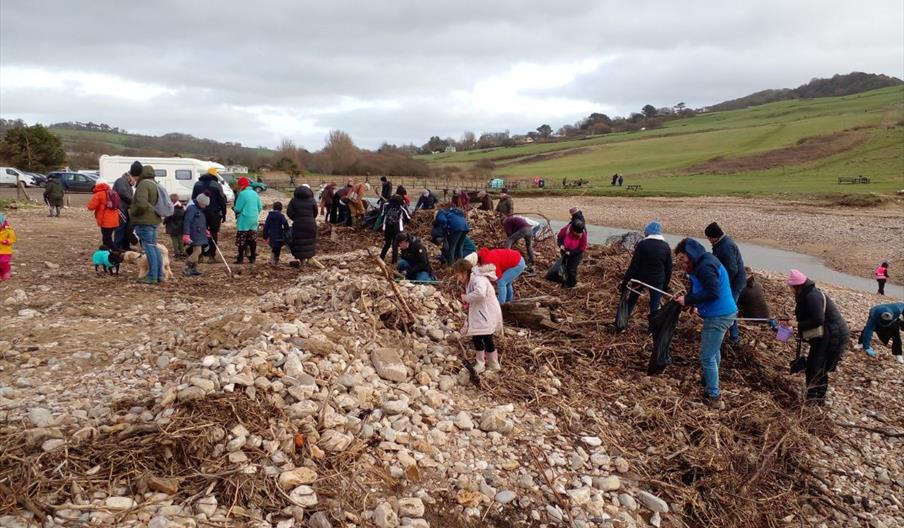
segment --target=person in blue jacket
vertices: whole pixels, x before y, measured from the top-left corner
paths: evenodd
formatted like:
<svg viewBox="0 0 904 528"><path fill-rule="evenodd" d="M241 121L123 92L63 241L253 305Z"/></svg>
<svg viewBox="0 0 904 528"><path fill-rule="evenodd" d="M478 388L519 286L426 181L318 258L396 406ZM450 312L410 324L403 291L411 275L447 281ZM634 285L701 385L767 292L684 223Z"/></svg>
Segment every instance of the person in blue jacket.
<svg viewBox="0 0 904 528"><path fill-rule="evenodd" d="M731 290L735 303L737 303L741 293L746 286L747 278L745 265L738 246L722 229L715 221L706 227L704 232L712 247L712 252L725 268L728 274ZM730 328L729 334L731 342L736 345L740 343L739 327L735 321Z"/></svg>
<svg viewBox="0 0 904 528"><path fill-rule="evenodd" d="M468 223L463 210L458 208L448 208L438 212L436 218L438 224L442 227L445 240L445 249L444 260L447 266L451 266L455 262L464 256L463 246L465 237L469 230Z"/></svg>
<svg viewBox="0 0 904 528"><path fill-rule="evenodd" d="M703 320L700 348L700 358L705 386L703 403L712 408L719 410L724 408L724 404L721 400L719 386L719 366L721 358L720 350L725 334L736 319L737 308L731 288L728 274L725 268L715 256L707 252L700 243L690 238L684 238L677 246L674 251L691 282L690 293L673 299L682 306L695 308Z"/></svg>
<svg viewBox="0 0 904 528"><path fill-rule="evenodd" d="M902 355L902 348L901 329L904 325L902 318L904 311L904 302L895 302L873 306L870 310L868 318L858 342L857 348L862 348L869 357L876 357L876 352L872 347L872 338L875 332L881 341L888 346L890 341L893 356L897 362L904 364L904 355Z"/></svg>

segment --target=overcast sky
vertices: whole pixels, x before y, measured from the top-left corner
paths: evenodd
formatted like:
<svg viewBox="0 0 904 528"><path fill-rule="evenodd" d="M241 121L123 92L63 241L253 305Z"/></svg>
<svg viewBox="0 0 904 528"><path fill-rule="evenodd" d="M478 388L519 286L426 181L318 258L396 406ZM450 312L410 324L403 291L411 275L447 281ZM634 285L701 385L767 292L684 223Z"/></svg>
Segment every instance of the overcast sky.
<svg viewBox="0 0 904 528"><path fill-rule="evenodd" d="M329 129L346 130L361 147L376 148L382 141L423 144L431 135L460 137L464 130L527 132L546 122L556 128L595 111L624 116L648 103L658 107L683 102L695 108L769 88L795 87L813 78L858 71L904 77L904 3L900 0L859 0L656 1L496 0L437 2L390 0L256 1L1 0L0 5L0 116L33 122L96 121L147 134L180 132L248 145L274 146L284 137L312 150L320 149Z"/></svg>

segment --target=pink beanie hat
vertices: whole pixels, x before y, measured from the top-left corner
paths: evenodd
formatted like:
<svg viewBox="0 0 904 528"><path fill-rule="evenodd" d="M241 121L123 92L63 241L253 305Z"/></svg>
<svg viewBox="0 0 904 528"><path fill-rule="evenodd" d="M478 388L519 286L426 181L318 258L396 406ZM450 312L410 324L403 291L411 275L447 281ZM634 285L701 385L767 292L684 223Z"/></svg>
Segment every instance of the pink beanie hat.
<svg viewBox="0 0 904 528"><path fill-rule="evenodd" d="M807 281L807 277L800 271L796 269L791 269L789 275L787 282L788 286L798 286L803 284Z"/></svg>

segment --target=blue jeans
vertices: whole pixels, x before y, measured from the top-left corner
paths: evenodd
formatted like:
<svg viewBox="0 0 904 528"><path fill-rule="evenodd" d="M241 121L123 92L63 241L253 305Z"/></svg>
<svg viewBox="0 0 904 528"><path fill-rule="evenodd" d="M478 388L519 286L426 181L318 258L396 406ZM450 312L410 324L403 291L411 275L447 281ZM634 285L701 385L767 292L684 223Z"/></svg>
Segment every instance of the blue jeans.
<svg viewBox="0 0 904 528"><path fill-rule="evenodd" d="M721 347L725 334L736 318L736 312L725 316L704 318L703 326L701 335L700 358L705 385L705 394L710 397L716 397L720 396L719 383L719 366L721 358Z"/></svg>
<svg viewBox="0 0 904 528"><path fill-rule="evenodd" d="M449 233L448 233L446 237L448 245L446 256L446 264L450 266L463 257L463 247L464 237L466 236L466 232L462 231L454 231Z"/></svg>
<svg viewBox="0 0 904 528"><path fill-rule="evenodd" d="M730 340L735 343L739 342L740 339L738 322L734 321L730 328L729 332ZM737 306L737 302L740 296L740 291L732 295Z"/></svg>
<svg viewBox="0 0 904 528"><path fill-rule="evenodd" d="M432 274L427 271L420 271L410 280L423 281L431 281L436 279ZM403 273L405 273L407 278L407 272L411 267L409 263L404 259L400 259L398 263L398 270Z"/></svg>
<svg viewBox="0 0 904 528"><path fill-rule="evenodd" d="M148 270L147 279L152 280L159 281L163 279L162 259L159 249L156 245L157 241L157 225L146 225L136 224L134 227L136 234L147 257L148 263Z"/></svg>
<svg viewBox="0 0 904 528"><path fill-rule="evenodd" d="M522 257L517 265L505 271L497 281L498 290L497 297L501 305L514 299L513 281L523 272L526 266L524 258Z"/></svg>

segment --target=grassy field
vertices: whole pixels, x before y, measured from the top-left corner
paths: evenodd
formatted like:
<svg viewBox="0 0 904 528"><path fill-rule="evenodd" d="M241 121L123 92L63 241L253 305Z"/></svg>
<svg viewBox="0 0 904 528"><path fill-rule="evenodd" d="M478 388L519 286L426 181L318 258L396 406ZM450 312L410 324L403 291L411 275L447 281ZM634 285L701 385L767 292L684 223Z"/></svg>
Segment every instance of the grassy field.
<svg viewBox="0 0 904 528"><path fill-rule="evenodd" d="M904 186L904 88L890 88L844 97L786 101L747 109L709 114L670 122L664 128L632 133L613 134L566 142L528 145L510 148L434 155L422 157L434 166L453 165L466 169L483 158L497 163L492 177L527 179L539 176L556 185L564 178L591 180L593 194L626 194L625 190L608 186L610 175L617 172L625 176L626 183L643 185L642 194L715 194L892 193ZM850 143L823 152L805 154L799 145L806 139L838 133L837 140ZM874 183L867 185L837 185L837 176L869 176ZM706 166L717 160L741 161L741 168L726 171ZM779 167L769 157L783 153Z"/></svg>

